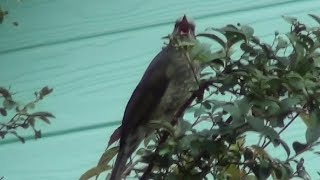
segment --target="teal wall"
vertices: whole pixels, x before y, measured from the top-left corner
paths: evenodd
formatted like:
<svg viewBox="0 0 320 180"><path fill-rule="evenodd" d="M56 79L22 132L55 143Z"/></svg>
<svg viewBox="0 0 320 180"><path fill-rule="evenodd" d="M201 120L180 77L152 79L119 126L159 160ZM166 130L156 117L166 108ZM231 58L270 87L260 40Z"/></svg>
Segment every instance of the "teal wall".
<svg viewBox="0 0 320 180"><path fill-rule="evenodd" d="M37 140L30 139L24 144L19 143L12 137L0 142L0 177L4 176L6 180L60 180L78 179L83 172L96 164L105 147L109 136L120 122L127 101L145 69L150 61L161 48L164 42L161 38L172 31L173 23L177 17L186 14L194 18L196 22L199 33L209 26L219 27L231 23L237 23L248 24L254 27L258 36L262 36L265 41L271 42L275 30L285 32L289 27L280 15L290 15L299 17L306 22L313 22L307 16L308 12L320 15L320 0L186 0L182 1L174 0L45 0L0 0L1 7L10 11L4 22L0 27L0 86L10 87L16 94L17 99L25 100L32 99L33 92L46 85L54 88L54 92L44 101L39 104L38 108L52 112L56 117L50 126L39 123L38 127L42 129L45 138ZM297 122L284 136L288 142L298 139L304 140L304 125ZM306 154L307 170L313 172L312 176L317 177L316 172L318 161L312 154ZM32 137L32 131L20 132L27 137ZM19 22L18 27L11 24L15 21Z"/></svg>

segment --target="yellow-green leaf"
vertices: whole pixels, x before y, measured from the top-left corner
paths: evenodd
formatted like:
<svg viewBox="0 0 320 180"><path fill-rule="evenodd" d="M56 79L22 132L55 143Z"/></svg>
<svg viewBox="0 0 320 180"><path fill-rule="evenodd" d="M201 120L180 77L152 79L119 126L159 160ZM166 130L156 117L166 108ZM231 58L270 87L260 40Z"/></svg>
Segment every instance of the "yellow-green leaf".
<svg viewBox="0 0 320 180"><path fill-rule="evenodd" d="M100 166L94 167L90 169L83 174L81 176L79 179L80 180L87 180L95 176L97 176L103 172L108 170L112 169L112 167L108 165L102 165L104 166Z"/></svg>

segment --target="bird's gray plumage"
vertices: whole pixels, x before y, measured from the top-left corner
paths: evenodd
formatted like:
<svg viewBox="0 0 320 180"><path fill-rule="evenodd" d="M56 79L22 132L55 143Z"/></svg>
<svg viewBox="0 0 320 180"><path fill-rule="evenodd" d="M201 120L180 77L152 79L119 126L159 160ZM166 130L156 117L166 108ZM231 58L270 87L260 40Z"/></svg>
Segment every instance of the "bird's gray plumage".
<svg viewBox="0 0 320 180"><path fill-rule="evenodd" d="M192 91L197 90L196 79L200 76L198 64L193 62L192 67L189 61L184 54L170 43L152 60L141 80L135 89L125 109L122 125L119 151L111 176L110 180L120 180L121 177L126 165L127 160L136 149L142 140L147 134L148 130L146 126L152 120L171 120L178 109L191 95ZM177 35L186 36L188 38L195 38L194 33L194 25L189 22L185 16L182 18L177 20L173 34L173 36Z"/></svg>

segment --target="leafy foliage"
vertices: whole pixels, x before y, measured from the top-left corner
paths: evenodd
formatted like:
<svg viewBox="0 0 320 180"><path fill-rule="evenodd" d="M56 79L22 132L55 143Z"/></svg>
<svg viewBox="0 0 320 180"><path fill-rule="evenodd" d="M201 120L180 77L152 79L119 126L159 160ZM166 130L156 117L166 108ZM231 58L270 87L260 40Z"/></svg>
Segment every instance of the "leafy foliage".
<svg viewBox="0 0 320 180"><path fill-rule="evenodd" d="M0 115L4 118L0 123L0 136L3 140L9 133L15 136L23 143L25 143L25 139L17 133L17 129L20 128L26 129L31 128L34 132L35 138L41 138L41 130L36 130L35 125L36 121L42 121L50 125L50 118L54 118L54 115L48 112L43 111L37 112L31 112L29 111L35 108L35 104L51 93L54 90L45 86L39 92L35 92L35 100L32 101L24 105L19 104L14 100L12 95L9 90L3 87L0 87L0 99L2 99L2 108L0 105ZM10 110L14 115L9 120L5 120L7 117Z"/></svg>
<svg viewBox="0 0 320 180"><path fill-rule="evenodd" d="M153 123L153 128L158 129L155 133L149 136L128 165L126 173L143 179L239 179L289 179L293 177L299 177L303 179L311 179L304 166L304 158L297 160L298 156L319 144L320 130L320 78L320 26L310 27L300 22L295 17L283 17L291 26L289 33L282 34L275 32L273 44L262 43L254 34L254 29L246 25L230 25L220 28L208 28L207 32L198 34L198 37L208 38L220 46L217 51L213 51L210 44L204 44L199 41L177 44L193 60L198 60L202 62L204 68L200 82L199 88L178 112L172 123ZM281 138L281 133L286 130L294 120L303 120L306 126L305 142L295 141L291 146ZM273 144L275 148L283 148L286 154L285 159L278 159L265 149L269 144ZM108 159L103 163L96 166L106 169L110 169L111 164L107 165L115 153L109 149L102 155ZM260 141L254 144L246 142L248 132L253 132L260 135ZM119 128L111 138L109 144L113 144L119 137ZM194 116L193 120L187 120L182 117L188 112L193 112ZM97 170L93 173L87 172L84 179L97 175ZM315 15L310 15L316 22L320 23L320 18ZM290 146L294 150L292 154Z"/></svg>
<svg viewBox="0 0 320 180"><path fill-rule="evenodd" d="M8 10L3 8L0 3L0 25L4 23L6 21L11 19L7 17L9 14ZM13 26L17 26L20 24L16 21L13 21L12 24ZM20 2L19 0L18 2Z"/></svg>
<svg viewBox="0 0 320 180"><path fill-rule="evenodd" d="M8 12L4 10L0 9L0 24L2 24L5 16L9 13Z"/></svg>

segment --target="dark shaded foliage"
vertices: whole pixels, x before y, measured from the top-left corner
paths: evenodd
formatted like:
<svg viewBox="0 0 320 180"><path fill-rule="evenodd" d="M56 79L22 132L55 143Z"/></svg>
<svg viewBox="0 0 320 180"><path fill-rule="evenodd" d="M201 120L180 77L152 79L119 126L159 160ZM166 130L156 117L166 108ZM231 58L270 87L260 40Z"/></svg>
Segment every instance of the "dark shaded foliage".
<svg viewBox="0 0 320 180"><path fill-rule="evenodd" d="M153 123L152 128L158 130L149 136L128 165L126 173L144 179L204 179L208 178L221 179L266 179L271 177L275 179L289 179L296 176L305 179L311 179L304 167L304 159L296 160L298 156L319 144L320 130L320 82L320 26L309 27L292 17L283 17L290 24L290 31L284 34L276 33L272 44L263 43L259 38L255 36L253 28L246 25L228 25L222 28L208 28L207 32L199 34L198 37L208 38L212 40L213 44L218 45L218 51L213 51L211 46L200 42L176 42L177 46L192 60L197 60L202 62L204 68L198 89L179 111L171 124L166 121ZM292 122L299 119L306 123L305 142L296 141L291 145L286 143L281 137L281 133L289 128ZM104 153L98 165L84 174L80 179L86 179L112 168L109 162L115 154L113 147ZM286 155L284 159L279 159L273 156L272 152L268 152L266 148L270 143L276 148L283 148ZM260 137L260 141L254 144L246 142L248 132L257 132ZM193 120L187 120L182 117L186 112L195 114ZM315 15L310 15L316 22L320 23L320 18ZM113 135L110 143L115 142L119 136ZM292 154L290 146L294 150Z"/></svg>
<svg viewBox="0 0 320 180"><path fill-rule="evenodd" d="M35 138L41 138L41 131L36 129L35 124L39 120L44 122L50 125L50 119L55 117L54 115L48 112L39 111L35 112L29 112L35 108L35 104L51 93L54 90L46 86L39 91L40 92L35 92L35 99L32 101L23 105L16 102L13 97L9 90L3 87L0 87L0 99L2 99L2 106L0 106L0 112L2 116L0 123L0 136L3 140L9 133L15 136L23 143L25 143L25 139L19 135L17 130L20 128L27 129L31 128L34 132ZM8 111L12 111L13 116L8 118L7 113Z"/></svg>

